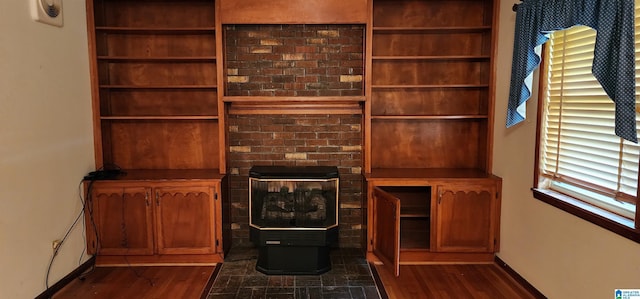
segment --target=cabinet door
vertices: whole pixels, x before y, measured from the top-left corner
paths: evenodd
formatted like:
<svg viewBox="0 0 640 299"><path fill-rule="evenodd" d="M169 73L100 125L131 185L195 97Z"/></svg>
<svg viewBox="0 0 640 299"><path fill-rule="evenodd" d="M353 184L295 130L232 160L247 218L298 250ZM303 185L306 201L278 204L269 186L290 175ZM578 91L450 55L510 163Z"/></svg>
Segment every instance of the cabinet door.
<svg viewBox="0 0 640 299"><path fill-rule="evenodd" d="M155 188L156 203L157 246L159 254L202 254L215 253L215 243L214 198L216 189L212 186L177 186L173 187L161 187Z"/></svg>
<svg viewBox="0 0 640 299"><path fill-rule="evenodd" d="M385 266L389 268L397 276L399 276L400 238L400 200L392 195L375 186L373 191L372 198L374 205L374 216L373 231L375 232L373 246L373 251L376 256L381 259Z"/></svg>
<svg viewBox="0 0 640 299"><path fill-rule="evenodd" d="M153 213L150 202L150 189L142 187L119 187L115 184L107 186L94 186L91 191L86 215L87 231L88 253L104 255L153 255Z"/></svg>
<svg viewBox="0 0 640 299"><path fill-rule="evenodd" d="M467 183L465 184L449 184L438 187L436 231L436 251L441 252L494 252L496 237L495 233L496 223L496 187L494 183Z"/></svg>

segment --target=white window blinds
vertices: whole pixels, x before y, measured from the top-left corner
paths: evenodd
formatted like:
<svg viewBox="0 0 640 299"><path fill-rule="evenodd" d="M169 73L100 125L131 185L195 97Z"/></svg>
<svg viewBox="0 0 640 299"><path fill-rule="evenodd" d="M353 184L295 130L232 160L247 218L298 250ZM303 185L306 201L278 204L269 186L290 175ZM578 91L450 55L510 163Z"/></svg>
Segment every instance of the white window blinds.
<svg viewBox="0 0 640 299"><path fill-rule="evenodd" d="M543 89L544 109L540 147L540 167L542 175L558 181L576 185L627 202L635 204L638 177L639 145L624 140L614 134L614 104L593 76L591 70L596 32L590 28L583 26L578 26L565 30L555 32L547 44L546 51L547 63L545 81L546 89ZM636 101L638 101L640 76L638 69L640 65L640 0L635 1Z"/></svg>

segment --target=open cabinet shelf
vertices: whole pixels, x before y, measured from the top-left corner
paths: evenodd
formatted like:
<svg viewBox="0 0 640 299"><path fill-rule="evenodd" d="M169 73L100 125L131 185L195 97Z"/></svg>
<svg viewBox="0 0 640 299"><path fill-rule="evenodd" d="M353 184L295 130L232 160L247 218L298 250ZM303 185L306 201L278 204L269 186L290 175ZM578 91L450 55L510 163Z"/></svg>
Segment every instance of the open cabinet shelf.
<svg viewBox="0 0 640 299"><path fill-rule="evenodd" d="M476 169L489 172L491 133L493 118L493 71L494 39L493 2L484 0L436 1L405 0L401 1L374 0L372 7L372 36L370 116L370 163L367 172L380 168L443 168Z"/></svg>
<svg viewBox="0 0 640 299"><path fill-rule="evenodd" d="M218 62L216 42L216 26L215 1L203 0L174 1L166 0L134 1L122 0L88 0L88 7L94 12L89 17L95 71L94 84L98 89L94 95L95 117L100 129L96 162L98 168L104 165L116 165L124 169L224 169L220 162L224 147L224 138L220 138L220 119L218 105Z"/></svg>

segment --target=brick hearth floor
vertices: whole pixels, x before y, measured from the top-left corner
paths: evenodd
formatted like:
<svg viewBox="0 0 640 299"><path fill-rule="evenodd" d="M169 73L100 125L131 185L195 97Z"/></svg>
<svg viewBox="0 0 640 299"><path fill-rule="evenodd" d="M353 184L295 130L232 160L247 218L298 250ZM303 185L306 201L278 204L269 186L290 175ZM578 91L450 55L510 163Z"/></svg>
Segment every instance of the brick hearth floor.
<svg viewBox="0 0 640 299"><path fill-rule="evenodd" d="M321 275L266 275L256 270L257 248L231 248L218 274L208 295L208 299L219 298L273 298L318 299L353 298L381 298L375 283L371 270L360 249L345 248L341 249L331 249L331 270Z"/></svg>

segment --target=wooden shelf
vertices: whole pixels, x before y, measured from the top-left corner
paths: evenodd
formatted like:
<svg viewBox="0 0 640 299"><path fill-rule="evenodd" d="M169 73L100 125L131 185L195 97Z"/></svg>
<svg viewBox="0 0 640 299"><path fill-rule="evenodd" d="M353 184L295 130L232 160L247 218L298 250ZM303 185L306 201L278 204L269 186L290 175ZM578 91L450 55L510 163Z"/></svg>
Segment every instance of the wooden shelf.
<svg viewBox="0 0 640 299"><path fill-rule="evenodd" d="M221 179L225 175L221 175L219 169L190 169L186 170L164 169L123 169L124 174L115 178L115 180L122 181L166 180L194 180Z"/></svg>
<svg viewBox="0 0 640 299"><path fill-rule="evenodd" d="M99 33L112 33L143 34L210 34L215 33L215 27L167 27L163 28L159 27L127 27L105 26L98 26L94 29Z"/></svg>
<svg viewBox="0 0 640 299"><path fill-rule="evenodd" d="M217 85L157 85L151 86L129 85L114 85L104 84L99 86L100 88L107 89L217 89Z"/></svg>
<svg viewBox="0 0 640 299"><path fill-rule="evenodd" d="M449 27L403 27L398 27L373 27L374 34L377 33L384 33L409 32L407 33L416 32L420 32L443 33L450 33L454 32L459 33L469 33L484 32L491 31L491 26L479 26L457 27L453 26Z"/></svg>
<svg viewBox="0 0 640 299"><path fill-rule="evenodd" d="M92 68L94 108L95 136L101 139L96 142L96 165L117 164L126 169L215 169L216 173L225 172L222 146L224 139L219 136L223 123L218 102L218 58L215 2L207 0L172 1L157 0L149 1L121 0L87 1L89 41L93 62ZM164 174L157 177L174 178L170 171L158 171Z"/></svg>
<svg viewBox="0 0 640 299"><path fill-rule="evenodd" d="M428 223L422 223L423 221L416 221L416 223L411 223L414 227L410 229L401 229L400 244L400 250L407 249L415 250L418 249L429 250L430 245L429 242L429 235L430 237L429 227ZM404 218L401 222L401 226L408 223ZM419 227L420 224L423 227Z"/></svg>
<svg viewBox="0 0 640 299"><path fill-rule="evenodd" d="M443 55L441 56L373 56L374 64L376 60L382 61L380 60L453 60L474 61L489 60L491 56L487 55L468 56L456 55Z"/></svg>
<svg viewBox="0 0 640 299"><path fill-rule="evenodd" d="M190 116L184 115L186 116L101 116L101 120L217 120L220 118L214 115L208 116Z"/></svg>
<svg viewBox="0 0 640 299"><path fill-rule="evenodd" d="M142 57L120 56L98 56L97 59L101 61L120 63L137 62L146 62L169 63L192 62L199 62L216 61L216 56L206 56L198 57L188 56L190 57L182 56L174 56L152 57Z"/></svg>
<svg viewBox="0 0 640 299"><path fill-rule="evenodd" d="M396 84L386 84L382 85L372 85L372 89L406 89L410 88L415 89L422 89L445 88L487 88L490 86L487 84L440 84L442 85L430 84L421 85L413 84L402 85Z"/></svg>
<svg viewBox="0 0 640 299"><path fill-rule="evenodd" d="M222 101L229 103L240 103L244 102L248 103L259 102L271 103L304 102L316 102L320 103L324 102L328 103L333 102L365 102L365 96L318 96L306 97L302 96L298 97L288 97L266 96L224 96Z"/></svg>
<svg viewBox="0 0 640 299"><path fill-rule="evenodd" d="M428 218L430 217L429 212L431 212L427 209L424 209L424 211L417 211L414 209L409 210L408 208L406 212L404 208L402 208L400 216L403 218Z"/></svg>
<svg viewBox="0 0 640 299"><path fill-rule="evenodd" d="M474 179L489 178L494 176L480 169L458 168L373 168L371 173L365 174L366 179L387 180L396 180L403 181L409 179Z"/></svg>
<svg viewBox="0 0 640 299"><path fill-rule="evenodd" d="M489 117L486 115L377 115L370 118L373 120L450 120L471 119L486 119Z"/></svg>

